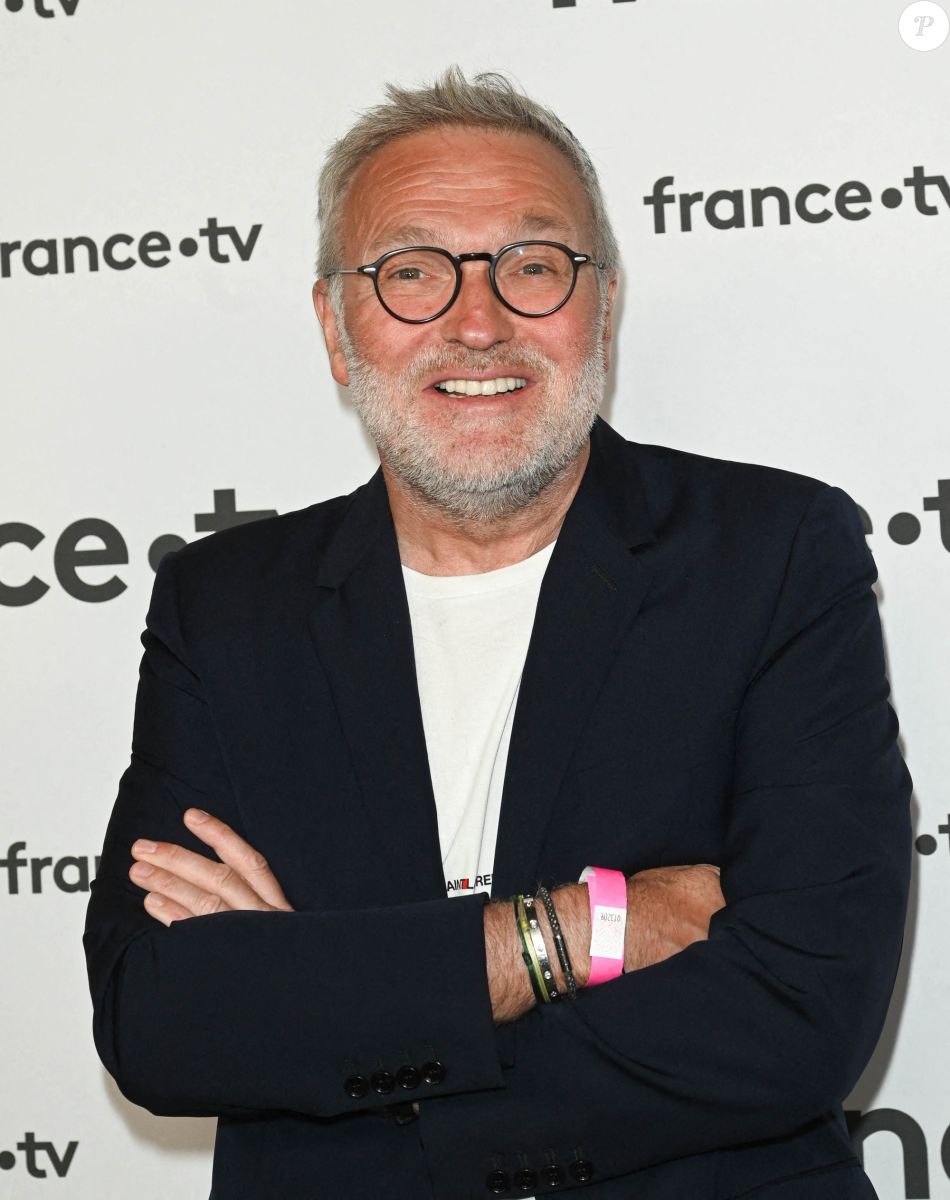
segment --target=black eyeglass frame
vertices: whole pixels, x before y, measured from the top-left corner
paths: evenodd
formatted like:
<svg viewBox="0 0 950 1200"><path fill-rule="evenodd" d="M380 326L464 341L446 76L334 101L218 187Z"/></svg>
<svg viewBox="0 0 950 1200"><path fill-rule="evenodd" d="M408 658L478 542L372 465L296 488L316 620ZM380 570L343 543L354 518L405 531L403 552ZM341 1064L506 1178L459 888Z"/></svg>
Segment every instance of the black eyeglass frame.
<svg viewBox="0 0 950 1200"><path fill-rule="evenodd" d="M418 324L428 323L441 317L454 304L461 290L462 280L461 264L465 262L484 261L489 263L488 277L493 293L503 306L517 315L532 318L549 316L565 305L575 289L579 267L589 263L599 270L606 270L608 264L595 261L592 255L582 254L559 242L540 239L528 239L507 244L494 254L487 252L468 252L456 255L441 247L422 245L403 247L386 252L373 262L353 268L341 268L325 273L325 279L340 274L359 274L372 278L377 297L384 310L396 319L405 323ZM495 275L497 262L508 252L519 246L539 245L557 248L565 252L571 261L573 272L571 283L563 299L556 305L542 313L528 313L515 307L503 297L498 287ZM378 280L379 272L384 263L396 255L415 251L435 252L449 260L454 267L456 280L452 295L445 305L431 316L424 318L409 318L401 316L390 308L382 297Z"/></svg>

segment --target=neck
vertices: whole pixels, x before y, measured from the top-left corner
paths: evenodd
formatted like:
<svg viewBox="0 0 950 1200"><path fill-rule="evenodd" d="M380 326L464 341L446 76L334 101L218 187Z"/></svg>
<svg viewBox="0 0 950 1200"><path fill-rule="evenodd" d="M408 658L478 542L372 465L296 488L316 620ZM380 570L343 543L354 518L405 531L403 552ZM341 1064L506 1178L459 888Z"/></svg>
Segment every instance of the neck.
<svg viewBox="0 0 950 1200"><path fill-rule="evenodd" d="M582 479L589 455L589 440L577 456L530 504L510 515L487 522L460 521L445 514L405 484L381 458L381 464L387 488L402 564L427 575L462 575L483 573L521 561L548 545L555 539Z"/></svg>

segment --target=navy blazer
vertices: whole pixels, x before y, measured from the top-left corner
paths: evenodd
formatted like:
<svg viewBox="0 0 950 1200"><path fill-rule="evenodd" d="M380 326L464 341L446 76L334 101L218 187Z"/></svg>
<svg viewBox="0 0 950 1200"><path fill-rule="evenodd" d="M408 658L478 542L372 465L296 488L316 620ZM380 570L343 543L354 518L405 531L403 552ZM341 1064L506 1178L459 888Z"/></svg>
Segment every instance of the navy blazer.
<svg viewBox="0 0 950 1200"><path fill-rule="evenodd" d="M704 862L719 864L726 906L713 917L708 938L663 961L496 1027L489 1004L481 893L447 898L397 542L381 472L351 495L204 538L162 559L147 618L130 764L121 780L88 910L85 938L98 1053L126 1097L160 1115L218 1115L211 1196L217 1200L471 1200L582 1189L593 1200L837 1200L875 1196L853 1154L840 1105L865 1067L882 1027L900 955L910 871L909 775L897 746L875 593L876 571L856 505L843 490L798 474L626 441L598 418L584 478L567 514L541 587L510 744L491 894L497 898L571 881L591 862L624 870ZM174 841L210 855L180 820L192 804L216 813L266 856L295 913L226 912L160 926L127 876L136 837Z"/></svg>

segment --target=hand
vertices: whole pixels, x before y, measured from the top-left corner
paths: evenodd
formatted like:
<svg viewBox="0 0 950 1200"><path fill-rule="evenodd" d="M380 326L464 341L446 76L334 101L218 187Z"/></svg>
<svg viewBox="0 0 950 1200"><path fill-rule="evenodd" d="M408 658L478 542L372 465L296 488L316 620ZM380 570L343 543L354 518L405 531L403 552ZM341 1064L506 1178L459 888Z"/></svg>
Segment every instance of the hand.
<svg viewBox="0 0 950 1200"><path fill-rule="evenodd" d="M627 877L627 918L624 943L624 972L630 972L671 957L693 942L707 939L711 915L726 904L719 886L719 868L708 864L647 869ZM578 987L585 987L590 974L590 921L587 883L558 886L552 895ZM566 985L560 965L553 953L554 942L543 906L539 906L539 916L546 942L551 950L552 969L559 987L564 990Z"/></svg>
<svg viewBox="0 0 950 1200"><path fill-rule="evenodd" d="M693 942L707 939L711 915L726 904L719 886L719 868L708 864L647 869L627 878L627 919L625 931L624 969L627 973L669 958ZM486 954L490 995L495 1023L514 1020L536 1004L522 958L520 942L513 919L511 902L497 900L485 906ZM590 974L590 921L587 883L560 885L551 893L567 947L577 987L585 987ZM549 953L554 976L560 990L567 990L544 905L538 905L538 917Z"/></svg>
<svg viewBox="0 0 950 1200"><path fill-rule="evenodd" d="M265 859L226 824L201 810L192 808L184 813L184 823L190 831L214 850L220 861L216 861L172 843L157 843L142 839L133 844L131 852L136 861L129 872L131 881L148 892L143 905L149 914L165 925L194 916L234 910L293 911Z"/></svg>
<svg viewBox="0 0 950 1200"><path fill-rule="evenodd" d="M627 878L627 914L624 971L631 971L659 962L676 954L694 942L707 939L711 916L726 905L719 883L719 868L708 864L700 864L647 869Z"/></svg>

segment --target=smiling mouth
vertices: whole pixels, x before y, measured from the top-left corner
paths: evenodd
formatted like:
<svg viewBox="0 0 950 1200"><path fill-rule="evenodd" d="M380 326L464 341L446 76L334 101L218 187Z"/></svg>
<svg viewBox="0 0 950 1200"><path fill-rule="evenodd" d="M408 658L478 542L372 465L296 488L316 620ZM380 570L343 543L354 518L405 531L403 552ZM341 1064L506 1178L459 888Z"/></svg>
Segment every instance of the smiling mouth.
<svg viewBox="0 0 950 1200"><path fill-rule="evenodd" d="M518 391L527 386L527 379L520 377L513 377L507 376L484 380L464 379L446 380L433 384L436 389L446 394L452 395L479 396L490 396L502 393Z"/></svg>

